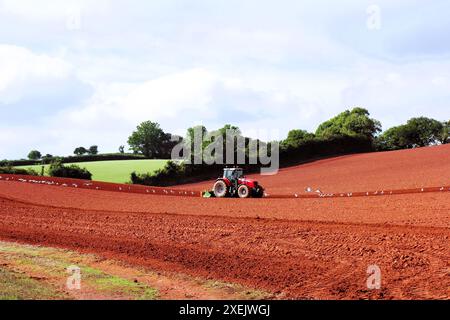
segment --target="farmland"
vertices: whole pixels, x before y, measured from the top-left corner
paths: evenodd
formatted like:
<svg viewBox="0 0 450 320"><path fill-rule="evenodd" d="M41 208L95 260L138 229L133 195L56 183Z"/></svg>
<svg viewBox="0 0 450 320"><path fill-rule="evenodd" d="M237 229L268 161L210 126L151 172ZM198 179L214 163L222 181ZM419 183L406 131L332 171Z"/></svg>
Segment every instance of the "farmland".
<svg viewBox="0 0 450 320"><path fill-rule="evenodd" d="M106 259L121 261L129 266L234 284L260 292L267 292L275 299L450 299L448 271L450 229L450 199L448 190L421 194L384 195L373 197L322 198L308 199L206 199L191 197L129 193L125 188L113 192L95 189L96 183L89 189L5 180L5 176L0 181L0 240L60 248L98 255ZM324 192L349 192L450 186L449 173L450 145L402 151L345 156L284 169L276 176L252 177L260 180L269 193L305 193L305 188L320 189ZM367 286L367 269L376 264L382 272L382 287L371 291ZM189 190L202 190L212 182L179 187Z"/></svg>
<svg viewBox="0 0 450 320"><path fill-rule="evenodd" d="M119 183L126 183L130 181L130 174L134 171L138 173L151 173L164 167L167 162L166 160L120 160L118 161L104 161L92 162L74 163L77 165L86 169L91 172L93 176L92 179L97 181L101 181ZM40 174L43 166L39 165L36 165L34 166L25 166L19 168L32 169ZM45 166L45 174L49 166L50 165Z"/></svg>
<svg viewBox="0 0 450 320"><path fill-rule="evenodd" d="M69 250L13 243L0 242L0 300L88 300L97 299L144 300L167 299L182 299L188 297L200 299L225 298L232 299L249 299L270 297L267 293L253 291L241 286L218 282L204 281L190 277L178 277L169 274L165 275L141 268L128 267L119 261L107 260L93 254L84 254ZM68 275L67 269L75 264L80 270L80 276L82 283L79 290L69 290L66 285ZM184 287L182 292L178 287Z"/></svg>

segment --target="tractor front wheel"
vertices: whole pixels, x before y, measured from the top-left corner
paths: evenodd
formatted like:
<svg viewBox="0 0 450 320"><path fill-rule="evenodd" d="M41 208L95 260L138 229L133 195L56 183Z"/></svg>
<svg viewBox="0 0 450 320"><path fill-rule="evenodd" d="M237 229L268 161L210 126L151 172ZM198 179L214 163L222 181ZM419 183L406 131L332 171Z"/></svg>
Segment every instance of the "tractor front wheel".
<svg viewBox="0 0 450 320"><path fill-rule="evenodd" d="M227 196L227 186L225 182L221 180L216 182L213 189L215 197L219 198L223 198Z"/></svg>
<svg viewBox="0 0 450 320"><path fill-rule="evenodd" d="M250 192L249 187L245 185L241 185L238 189L238 194L239 198L246 198L250 197Z"/></svg>

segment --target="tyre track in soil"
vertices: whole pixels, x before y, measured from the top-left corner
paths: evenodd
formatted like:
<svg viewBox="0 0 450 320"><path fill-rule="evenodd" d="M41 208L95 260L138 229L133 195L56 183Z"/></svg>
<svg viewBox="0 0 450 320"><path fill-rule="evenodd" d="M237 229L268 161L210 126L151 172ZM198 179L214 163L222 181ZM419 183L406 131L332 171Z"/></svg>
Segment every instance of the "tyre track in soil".
<svg viewBox="0 0 450 320"><path fill-rule="evenodd" d="M146 214L129 212L98 211L37 205L0 198L0 238L6 240L61 247L94 253L161 270L187 273L191 275L240 283L252 287L265 289L277 294L281 298L301 298L305 299L328 298L346 299L367 298L449 298L449 255L448 248L450 230L444 227L402 226L338 223L318 221L292 221L243 217L204 216L169 214L155 212ZM383 274L383 287L381 291L368 291L366 285L368 265L379 264Z"/></svg>
<svg viewBox="0 0 450 320"><path fill-rule="evenodd" d="M69 188L5 181L0 181L0 196L16 201L54 207L62 207L93 211L117 211L147 214L149 211L170 214L180 214L203 216L255 217L289 220L338 222L351 223L386 223L398 225L415 225L443 227L450 227L450 198L448 193L430 193L418 195L400 195L381 197L322 199L248 199L244 201L237 199L206 199L147 195Z"/></svg>

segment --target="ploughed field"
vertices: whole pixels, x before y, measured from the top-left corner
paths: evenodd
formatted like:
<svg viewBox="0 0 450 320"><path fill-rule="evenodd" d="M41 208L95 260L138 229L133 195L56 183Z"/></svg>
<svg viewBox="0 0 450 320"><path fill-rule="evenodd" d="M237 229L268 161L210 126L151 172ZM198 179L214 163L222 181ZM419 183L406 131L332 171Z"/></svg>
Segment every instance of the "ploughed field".
<svg viewBox="0 0 450 320"><path fill-rule="evenodd" d="M250 175L249 177L259 180L269 193L283 194L290 193L304 193L306 187L310 187L316 190L318 189L324 193L353 192L379 191L393 189L406 189L450 185L450 145L441 146L391 152L350 155L334 158L321 160L303 165L281 169L277 175L269 176ZM201 190L211 188L213 181L203 183L183 186L183 188Z"/></svg>
<svg viewBox="0 0 450 320"><path fill-rule="evenodd" d="M450 298L450 192L353 198L295 199L206 199L111 192L32 184L0 180L0 239L72 249L93 253L162 271L178 272L209 279L236 283L273 293L275 298L318 299L358 299L363 298L396 299ZM257 177L269 193L304 192L306 186L326 192L347 192L450 186L450 145L405 151L347 156L312 163L283 170L277 176ZM372 264L380 267L382 279L381 290L369 290L367 286L367 270ZM207 189L212 183L183 186L187 190Z"/></svg>

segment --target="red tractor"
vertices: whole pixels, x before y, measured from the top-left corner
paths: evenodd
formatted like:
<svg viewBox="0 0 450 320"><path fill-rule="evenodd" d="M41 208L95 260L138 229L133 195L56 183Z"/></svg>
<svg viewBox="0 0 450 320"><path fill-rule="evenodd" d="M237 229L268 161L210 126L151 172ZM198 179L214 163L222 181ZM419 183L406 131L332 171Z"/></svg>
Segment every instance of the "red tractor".
<svg viewBox="0 0 450 320"><path fill-rule="evenodd" d="M243 169L239 168L225 168L224 170L223 177L219 178L214 185L212 192L212 195L218 198L231 197L247 198L251 197L258 198L262 198L264 195L264 190L257 181L246 178L243 173Z"/></svg>

